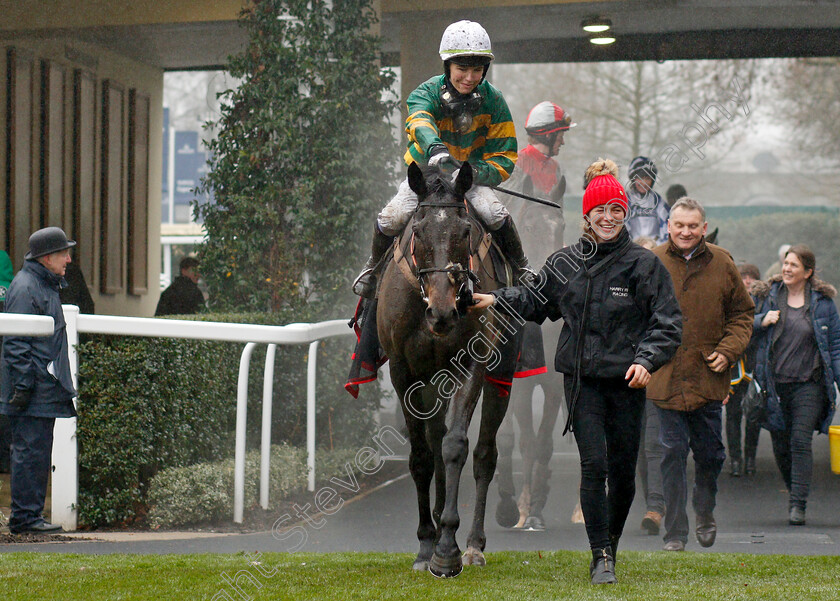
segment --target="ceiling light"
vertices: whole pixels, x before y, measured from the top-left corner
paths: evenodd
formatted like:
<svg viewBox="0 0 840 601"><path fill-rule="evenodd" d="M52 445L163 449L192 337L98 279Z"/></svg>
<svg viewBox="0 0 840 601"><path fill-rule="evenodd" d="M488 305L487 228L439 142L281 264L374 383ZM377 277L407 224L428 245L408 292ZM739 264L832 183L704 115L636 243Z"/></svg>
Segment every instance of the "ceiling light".
<svg viewBox="0 0 840 601"><path fill-rule="evenodd" d="M617 40L614 35L610 33L597 33L589 35L589 40L592 44L601 45L608 45L613 43Z"/></svg>
<svg viewBox="0 0 840 601"><path fill-rule="evenodd" d="M610 19L601 17L588 17L582 21L581 26L583 30L589 33L599 33L610 30L612 25Z"/></svg>

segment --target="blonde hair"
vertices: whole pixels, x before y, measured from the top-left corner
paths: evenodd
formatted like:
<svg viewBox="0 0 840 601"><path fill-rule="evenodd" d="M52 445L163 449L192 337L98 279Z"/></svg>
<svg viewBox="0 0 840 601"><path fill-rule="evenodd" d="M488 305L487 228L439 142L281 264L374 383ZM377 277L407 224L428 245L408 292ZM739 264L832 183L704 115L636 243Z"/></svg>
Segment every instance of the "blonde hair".
<svg viewBox="0 0 840 601"><path fill-rule="evenodd" d="M635 243L644 248L651 250L657 246L656 242L653 238L646 236L639 236L633 240Z"/></svg>
<svg viewBox="0 0 840 601"><path fill-rule="evenodd" d="M613 160L601 158L599 157L596 161L590 164L587 168L584 175L584 190L593 179L598 176L610 174L618 180L619 170L617 165Z"/></svg>

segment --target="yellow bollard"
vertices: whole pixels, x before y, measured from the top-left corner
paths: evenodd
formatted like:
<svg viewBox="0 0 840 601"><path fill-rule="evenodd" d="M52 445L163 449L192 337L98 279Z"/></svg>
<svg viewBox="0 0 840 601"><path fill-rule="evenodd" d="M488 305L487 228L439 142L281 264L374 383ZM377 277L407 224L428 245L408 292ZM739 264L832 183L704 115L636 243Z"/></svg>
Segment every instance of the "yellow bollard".
<svg viewBox="0 0 840 601"><path fill-rule="evenodd" d="M840 425L836 425L834 426L829 426L830 461L831 469L833 473L840 475Z"/></svg>

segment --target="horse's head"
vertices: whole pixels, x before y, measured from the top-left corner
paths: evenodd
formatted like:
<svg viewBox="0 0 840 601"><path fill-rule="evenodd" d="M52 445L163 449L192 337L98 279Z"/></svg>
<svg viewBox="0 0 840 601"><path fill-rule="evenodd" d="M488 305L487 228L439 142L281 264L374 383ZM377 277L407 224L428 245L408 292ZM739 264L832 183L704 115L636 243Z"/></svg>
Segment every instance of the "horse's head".
<svg viewBox="0 0 840 601"><path fill-rule="evenodd" d="M444 336L452 331L472 297L472 275L470 271L471 237L471 224L463 196L472 184L473 172L469 164L464 162L454 182L449 182L436 175L427 178L416 164L410 165L408 171L409 186L418 196L419 202L413 223L414 246L413 251L422 293L426 306L426 323L434 335Z"/></svg>

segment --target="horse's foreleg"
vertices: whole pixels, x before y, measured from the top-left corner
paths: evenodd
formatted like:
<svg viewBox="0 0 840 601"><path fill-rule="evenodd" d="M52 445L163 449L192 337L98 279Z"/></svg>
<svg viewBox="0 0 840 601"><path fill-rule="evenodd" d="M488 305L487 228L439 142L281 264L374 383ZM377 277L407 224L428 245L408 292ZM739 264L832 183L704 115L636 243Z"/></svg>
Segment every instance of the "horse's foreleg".
<svg viewBox="0 0 840 601"><path fill-rule="evenodd" d="M413 565L413 569L423 571L427 570L433 552L436 538L436 529L430 511L430 488L432 477L434 473L434 456L426 438L426 426L424 421L418 418L414 407L408 405L408 400L405 395L409 387L403 382L403 378L395 373L394 365L392 365L392 380L400 398L410 443L409 469L416 488L419 518L417 536L421 546Z"/></svg>
<svg viewBox="0 0 840 601"><path fill-rule="evenodd" d="M497 456L496 435L507 409L508 399L500 397L497 391L491 384L484 386L484 396L481 412L481 421L478 440L473 454L474 475L476 482L476 499L472 527L467 539L467 550L464 555L464 562L473 565L485 565L485 559L483 553L486 543L486 537L484 527L484 522L488 489L496 468Z"/></svg>
<svg viewBox="0 0 840 601"><path fill-rule="evenodd" d="M442 440L446 431L445 422L440 415L441 419L428 420L426 426L427 440L432 450L434 458L435 500L433 512L433 518L437 528L434 542L436 545L440 537L441 521L441 517L444 510L446 489L445 488L445 467L442 452Z"/></svg>
<svg viewBox="0 0 840 601"><path fill-rule="evenodd" d="M437 577L456 577L462 570L461 553L456 541L456 533L460 523L458 511L458 498L460 477L467 458L468 448L467 430L476 404L483 378L479 375L473 374L450 401L446 417L446 432L442 441L442 457L445 469L445 504L441 519L441 529L440 536L430 563L430 571Z"/></svg>

